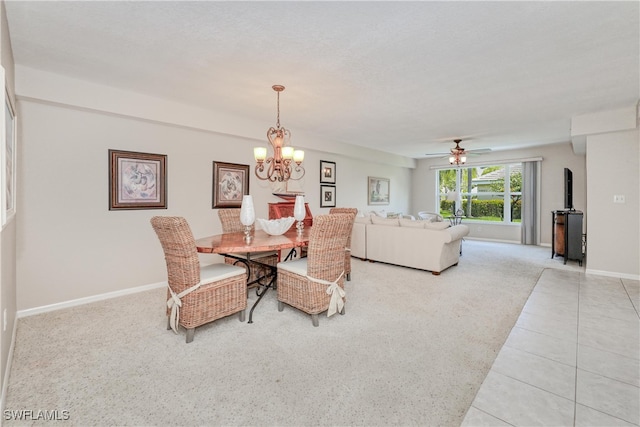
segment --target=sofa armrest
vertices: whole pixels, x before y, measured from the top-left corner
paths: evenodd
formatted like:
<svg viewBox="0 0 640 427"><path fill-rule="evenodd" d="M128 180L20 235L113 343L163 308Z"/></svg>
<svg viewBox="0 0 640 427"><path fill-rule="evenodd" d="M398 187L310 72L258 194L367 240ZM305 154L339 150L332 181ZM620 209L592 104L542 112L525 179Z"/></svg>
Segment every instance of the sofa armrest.
<svg viewBox="0 0 640 427"><path fill-rule="evenodd" d="M445 243L449 243L453 241L461 239L465 236L469 234L469 227L463 224L459 224L448 228L443 231L447 231L448 237Z"/></svg>
<svg viewBox="0 0 640 427"><path fill-rule="evenodd" d="M366 248L366 224L359 222L354 222L352 230L351 241L351 256L363 259L367 259Z"/></svg>

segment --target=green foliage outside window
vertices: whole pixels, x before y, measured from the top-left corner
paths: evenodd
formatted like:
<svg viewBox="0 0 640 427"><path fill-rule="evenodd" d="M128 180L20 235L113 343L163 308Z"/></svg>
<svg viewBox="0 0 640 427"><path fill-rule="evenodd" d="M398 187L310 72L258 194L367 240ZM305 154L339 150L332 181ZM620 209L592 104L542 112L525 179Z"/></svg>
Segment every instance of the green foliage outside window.
<svg viewBox="0 0 640 427"><path fill-rule="evenodd" d="M488 200L482 200L472 199L471 204L471 215L468 219L475 219L503 221L504 201L500 199ZM512 222L520 222L521 218L521 200L516 201L511 203L511 216ZM454 202L446 200L441 200L440 207L441 215L448 216L452 214ZM468 204L467 199L462 199L462 209L466 214Z"/></svg>

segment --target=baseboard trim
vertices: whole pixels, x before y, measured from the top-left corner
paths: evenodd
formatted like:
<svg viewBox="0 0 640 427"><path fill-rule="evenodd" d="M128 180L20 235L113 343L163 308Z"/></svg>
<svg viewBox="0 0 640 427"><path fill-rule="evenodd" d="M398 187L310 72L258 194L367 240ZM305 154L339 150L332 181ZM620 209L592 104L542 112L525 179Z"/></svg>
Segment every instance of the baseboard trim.
<svg viewBox="0 0 640 427"><path fill-rule="evenodd" d="M77 299L29 309L23 310L19 310L16 317L21 318L62 309L99 301L118 297L141 292L168 286L166 282L160 282L152 284L116 291L106 293Z"/></svg>
<svg viewBox="0 0 640 427"><path fill-rule="evenodd" d="M602 276L612 277L624 279L635 280L640 280L640 275L636 275L617 272L603 271L602 270L586 269L584 274L590 274Z"/></svg>

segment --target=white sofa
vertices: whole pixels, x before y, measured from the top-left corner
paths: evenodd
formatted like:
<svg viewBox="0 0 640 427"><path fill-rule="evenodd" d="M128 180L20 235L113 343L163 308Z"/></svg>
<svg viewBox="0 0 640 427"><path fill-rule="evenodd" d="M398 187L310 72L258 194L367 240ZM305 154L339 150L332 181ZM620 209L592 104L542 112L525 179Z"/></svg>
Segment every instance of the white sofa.
<svg viewBox="0 0 640 427"><path fill-rule="evenodd" d="M356 217L352 232L351 247L351 255L365 260L376 261L431 271L434 275L438 275L445 269L459 263L461 239L469 233L469 228L464 224L452 226L447 222L433 222L400 218L388 219L372 215L364 217Z"/></svg>

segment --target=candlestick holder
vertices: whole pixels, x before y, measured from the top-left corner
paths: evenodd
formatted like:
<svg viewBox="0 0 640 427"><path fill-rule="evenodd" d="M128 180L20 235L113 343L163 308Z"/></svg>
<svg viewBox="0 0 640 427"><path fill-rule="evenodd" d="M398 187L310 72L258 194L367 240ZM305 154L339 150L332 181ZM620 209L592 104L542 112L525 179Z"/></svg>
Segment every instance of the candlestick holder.
<svg viewBox="0 0 640 427"><path fill-rule="evenodd" d="M246 226L245 224L244 229L244 240L247 244L251 242L253 236L251 235L252 227L253 226Z"/></svg>

